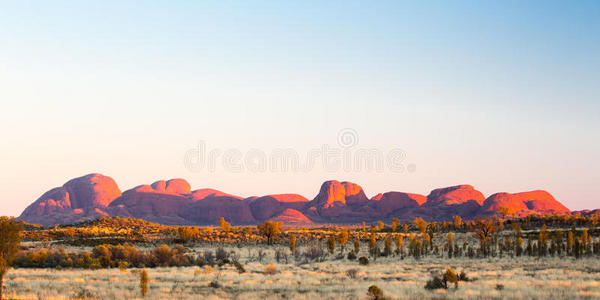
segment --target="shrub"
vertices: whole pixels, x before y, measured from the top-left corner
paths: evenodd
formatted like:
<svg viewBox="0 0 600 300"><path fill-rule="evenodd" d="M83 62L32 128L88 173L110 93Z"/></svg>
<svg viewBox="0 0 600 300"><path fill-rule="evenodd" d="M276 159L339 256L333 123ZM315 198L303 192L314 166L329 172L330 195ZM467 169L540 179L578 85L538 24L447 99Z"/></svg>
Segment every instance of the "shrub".
<svg viewBox="0 0 600 300"><path fill-rule="evenodd" d="M357 277L358 270L356 269L350 269L346 271L346 274L349 278L354 279Z"/></svg>
<svg viewBox="0 0 600 300"><path fill-rule="evenodd" d="M443 289L447 288L442 280L442 279L437 276L435 276L430 280L428 280L425 286L425 289L430 290L445 288Z"/></svg>
<svg viewBox="0 0 600 300"><path fill-rule="evenodd" d="M456 274L452 268L448 268L444 274L444 281L448 282L453 283L455 284L455 288L458 288L458 275Z"/></svg>
<svg viewBox="0 0 600 300"><path fill-rule="evenodd" d="M348 260L354 260L358 257L355 256L357 255L353 253L355 252L348 252L347 257Z"/></svg>
<svg viewBox="0 0 600 300"><path fill-rule="evenodd" d="M360 265L368 265L369 263L369 259L366 257L363 256L358 259Z"/></svg>
<svg viewBox="0 0 600 300"><path fill-rule="evenodd" d="M213 288L220 288L221 286L221 284L216 280L214 280L210 282L209 286Z"/></svg>
<svg viewBox="0 0 600 300"><path fill-rule="evenodd" d="M232 262L227 258L225 258L220 260L217 263L217 264L220 268L221 267L226 264L230 264Z"/></svg>
<svg viewBox="0 0 600 300"><path fill-rule="evenodd" d="M468 282L466 281L471 281L471 279L467 276L466 272L462 271L461 272L458 277L459 282L460 281L463 281Z"/></svg>
<svg viewBox="0 0 600 300"><path fill-rule="evenodd" d="M304 253L305 258L312 260L318 259L324 255L324 252L322 248L321 247L313 246L309 246L305 252Z"/></svg>
<svg viewBox="0 0 600 300"><path fill-rule="evenodd" d="M287 252L282 249L277 248L275 251L275 258L278 263L282 260L286 261L284 262L287 263L288 261L288 256Z"/></svg>
<svg viewBox="0 0 600 300"><path fill-rule="evenodd" d="M238 273L242 274L240 273L245 273L246 271L244 267L238 260L235 260L234 259L233 264L238 272Z"/></svg>
<svg viewBox="0 0 600 300"><path fill-rule="evenodd" d="M223 247L218 247L216 251L215 252L215 256L216 260L221 260L228 259L229 257L229 253L226 251L225 251Z"/></svg>
<svg viewBox="0 0 600 300"><path fill-rule="evenodd" d="M207 250L203 252L204 260L203 258L204 264L213 265L214 263L214 256L212 251L211 250Z"/></svg>
<svg viewBox="0 0 600 300"><path fill-rule="evenodd" d="M373 285L368 288L368 290L367 295L371 298L369 299L378 300L384 300L385 298L383 295L383 291L378 287L375 285Z"/></svg>
<svg viewBox="0 0 600 300"><path fill-rule="evenodd" d="M277 273L277 270L275 265L274 264L270 264L266 266L263 273L266 275L273 275Z"/></svg>

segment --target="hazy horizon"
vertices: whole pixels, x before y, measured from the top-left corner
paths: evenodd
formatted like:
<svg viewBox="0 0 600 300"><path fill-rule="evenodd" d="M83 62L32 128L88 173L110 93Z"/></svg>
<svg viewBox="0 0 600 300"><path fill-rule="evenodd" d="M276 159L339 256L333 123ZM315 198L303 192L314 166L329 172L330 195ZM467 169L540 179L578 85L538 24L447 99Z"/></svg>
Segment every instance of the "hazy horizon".
<svg viewBox="0 0 600 300"><path fill-rule="evenodd" d="M0 192L3 197L0 215L17 215L45 192L73 178L96 172L114 178L122 191L161 179L184 178L195 188L213 188L241 196L296 192L312 200L323 181L333 179L361 184L368 197L390 190L426 194L434 188L468 183L488 196L496 192L516 192L545 189L571 210L598 208L600 135L600 1L421 2L265 2L140 3L119 1L85 2L68 1L42 2L17 1L0 4L0 140ZM184 164L185 153L202 141L209 149L259 149L267 153L277 148L290 148L302 155L323 145L338 146L338 132L349 127L358 134L357 148L383 150L402 149L406 155L405 164L415 166L410 172L329 171L317 165L308 172L190 171Z"/></svg>

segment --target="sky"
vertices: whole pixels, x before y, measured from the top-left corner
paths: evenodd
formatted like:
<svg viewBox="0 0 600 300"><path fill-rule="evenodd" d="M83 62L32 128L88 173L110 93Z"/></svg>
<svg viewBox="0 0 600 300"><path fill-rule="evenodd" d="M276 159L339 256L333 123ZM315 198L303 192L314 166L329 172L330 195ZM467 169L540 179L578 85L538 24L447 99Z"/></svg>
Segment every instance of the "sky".
<svg viewBox="0 0 600 300"><path fill-rule="evenodd" d="M84 1L3 1L0 6L0 215L18 215L47 190L94 171L114 178L122 191L161 179L186 178L194 188L210 187L242 196L297 192L312 200L324 180L356 181L370 197L380 192L399 191L427 194L434 188L469 183L488 196L496 192L514 192L545 189L570 209L599 208L600 186L600 1ZM240 172L226 167L217 160L215 169L193 168L184 163L187 154L201 143L209 151L233 151L244 158L257 151L268 155L277 149L291 149L304 158L315 148L341 148L339 133L350 132L354 141L349 151L373 149L385 154L401 149L405 156L400 170L329 169L318 163L306 171L257 171L245 165Z"/></svg>

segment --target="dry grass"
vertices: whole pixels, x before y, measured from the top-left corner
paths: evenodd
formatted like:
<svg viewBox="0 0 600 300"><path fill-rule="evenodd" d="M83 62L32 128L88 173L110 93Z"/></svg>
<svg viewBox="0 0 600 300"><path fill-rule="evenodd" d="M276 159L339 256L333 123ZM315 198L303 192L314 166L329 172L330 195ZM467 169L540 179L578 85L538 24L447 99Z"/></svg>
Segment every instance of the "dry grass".
<svg viewBox="0 0 600 300"><path fill-rule="evenodd" d="M257 258L258 246L241 248L232 247L227 251L236 251L247 272L240 274L232 264L219 267L198 269L198 267L147 269L149 276L148 299L232 299L365 299L368 286L375 285L379 286L389 299L473 299L477 298L498 299L541 299L545 298L562 299L586 299L600 297L600 260L596 258L587 258L576 260L569 258L549 258L541 260L529 257L476 259L459 258L451 260L429 256L419 260L408 258L402 260L397 256L376 259L366 266L359 265L357 260L334 259L335 254L323 262L307 262L290 260L288 264L276 263L274 257L275 248L265 248L266 256L260 263ZM140 297L139 276L132 270L123 272L118 269L88 270L74 269L59 270L46 269L16 269L6 274L5 291L8 299L74 299L78 298L101 299L131 299ZM426 291L424 287L432 272L445 270L448 266L459 272L464 270L476 281L460 283L458 290ZM201 254L208 246L192 249ZM360 255L366 255L366 249L362 249ZM305 250L299 246L298 251Z"/></svg>

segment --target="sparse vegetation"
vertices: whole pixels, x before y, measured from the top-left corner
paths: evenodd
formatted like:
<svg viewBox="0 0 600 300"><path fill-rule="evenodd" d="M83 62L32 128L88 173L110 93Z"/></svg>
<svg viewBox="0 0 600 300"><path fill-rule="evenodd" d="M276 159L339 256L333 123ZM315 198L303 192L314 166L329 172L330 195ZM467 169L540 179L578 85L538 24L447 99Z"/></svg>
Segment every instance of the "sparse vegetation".
<svg viewBox="0 0 600 300"><path fill-rule="evenodd" d="M326 282L336 285L336 274L341 274L347 282L379 277L387 284L376 283L392 296L401 291L416 298L435 298L436 293L430 293L423 289L452 289L451 298L468 298L474 287L490 293L484 297L499 297L512 292L523 282L561 279L572 283L577 278L595 281L594 272L600 270L598 230L592 217L570 216L531 216L524 218L494 218L470 221L456 217L446 222L406 222L402 225L393 219L390 227L379 228L378 224L351 226L327 226L308 228L282 228L280 224L266 222L257 227L226 227L165 226L133 219L107 218L69 226L44 227L25 225L23 246L17 249L13 264L17 269L9 273L5 290L9 298L17 298L15 293L26 293L20 277L30 278L26 270L35 273L47 268L57 268L57 276L87 272L86 279L116 269L112 276L119 277L130 268L146 270L161 281L168 279L159 272L169 272L175 279L191 269L193 291L174 280L168 288L152 281L152 297L171 298L175 295L165 292L182 290L190 295L196 295L220 286L219 291L253 293L269 287L262 281L269 280L277 286L286 286L284 293L288 296L290 280L279 282L281 276L302 276L302 283L296 288L308 293ZM71 288L70 296L86 295L96 298L115 298L87 284L82 288ZM520 294L525 298L544 298L545 290L539 288ZM578 298L578 287L560 285L561 293ZM600 288L590 284L585 291L591 297L600 296ZM361 291L352 288L345 297L364 297L364 285ZM139 296L140 290L134 287L127 298ZM351 252L344 250L348 240L352 240ZM432 272L436 268L427 284L421 280ZM247 291L244 287L245 281L255 282ZM520 276L518 285L509 282L515 276ZM471 283L456 290L461 281ZM495 283L488 286L483 283L484 278ZM48 289L51 296L61 292ZM469 270L473 278L468 278L464 269ZM579 275L569 275L574 267ZM451 264L453 268L434 267ZM406 290L401 283L415 288Z"/></svg>

